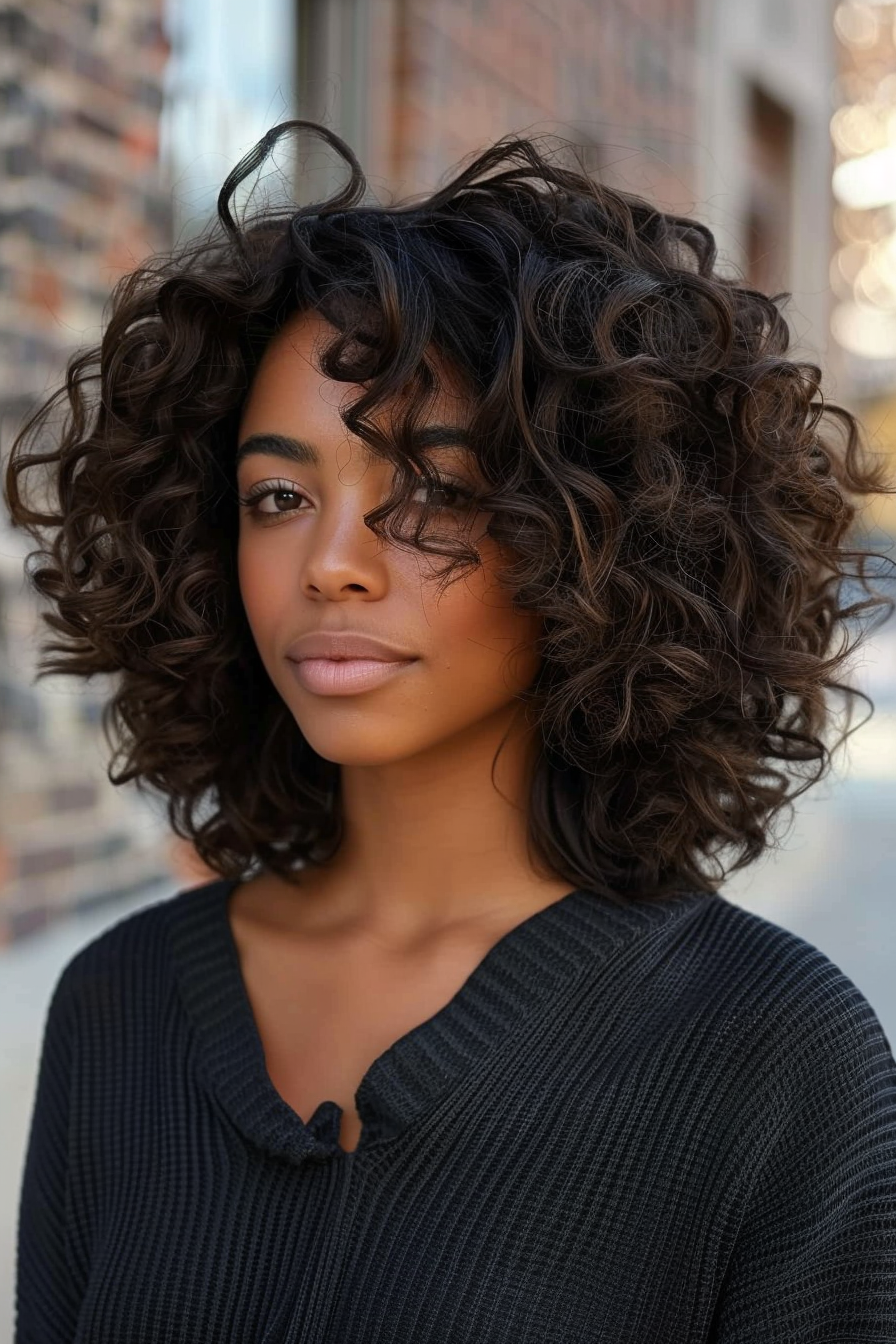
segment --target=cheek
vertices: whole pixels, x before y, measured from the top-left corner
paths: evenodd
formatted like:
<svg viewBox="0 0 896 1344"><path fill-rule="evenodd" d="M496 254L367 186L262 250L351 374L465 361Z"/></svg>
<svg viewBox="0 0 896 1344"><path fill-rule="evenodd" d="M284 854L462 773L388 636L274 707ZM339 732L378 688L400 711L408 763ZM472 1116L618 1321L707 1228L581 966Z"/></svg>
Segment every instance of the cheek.
<svg viewBox="0 0 896 1344"><path fill-rule="evenodd" d="M535 644L542 628L538 613L514 611L509 593L499 585L485 563L481 568L449 587L440 598L428 600L426 615L440 672L452 684L454 694L483 697L490 703L498 703L525 689L531 684L541 661Z"/></svg>
<svg viewBox="0 0 896 1344"><path fill-rule="evenodd" d="M286 595L280 592L283 567L272 566L269 562L265 563L257 548L243 545L238 547L237 566L240 595L250 627L257 639L274 623Z"/></svg>

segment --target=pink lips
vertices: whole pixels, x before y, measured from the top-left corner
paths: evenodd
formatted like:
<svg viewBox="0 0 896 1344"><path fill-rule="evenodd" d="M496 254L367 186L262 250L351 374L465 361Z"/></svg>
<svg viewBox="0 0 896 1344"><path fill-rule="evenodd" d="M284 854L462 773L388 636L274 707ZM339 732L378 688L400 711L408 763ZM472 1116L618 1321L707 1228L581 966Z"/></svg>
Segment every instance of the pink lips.
<svg viewBox="0 0 896 1344"><path fill-rule="evenodd" d="M417 660L416 656L377 637L358 631L315 630L307 632L295 640L286 651L291 670L301 686L313 693L331 695L349 695L374 687L399 674Z"/></svg>
<svg viewBox="0 0 896 1344"><path fill-rule="evenodd" d="M317 694L340 695L351 695L379 685L397 675L413 663L415 659L388 661L371 658L357 658L337 659L310 657L297 661L290 661L291 670L298 681L305 689Z"/></svg>

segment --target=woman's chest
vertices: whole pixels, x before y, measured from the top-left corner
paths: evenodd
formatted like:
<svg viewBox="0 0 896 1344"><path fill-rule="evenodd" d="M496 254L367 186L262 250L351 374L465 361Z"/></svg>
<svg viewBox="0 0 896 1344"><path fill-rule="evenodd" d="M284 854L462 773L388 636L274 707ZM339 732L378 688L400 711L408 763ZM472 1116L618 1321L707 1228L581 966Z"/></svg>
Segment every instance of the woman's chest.
<svg viewBox="0 0 896 1344"><path fill-rule="evenodd" d="M450 1001L484 953L480 943L455 944L414 958L364 950L327 949L274 935L252 923L235 918L231 926L238 951L243 984L263 1050L268 1077L280 1096L306 1125L323 1101L335 1101L342 1110L339 1144L347 1152L356 1149L362 1129L354 1098L370 1067L399 1040L431 1018Z"/></svg>
<svg viewBox="0 0 896 1344"><path fill-rule="evenodd" d="M663 1340L663 1344L702 1344L713 1307L719 1224L714 1212L685 1198L679 1178L651 1162L651 1148L600 1115L589 1143L568 1127L584 1118L561 1092L548 1098L506 1078L472 1107L443 1106L437 1122L418 1126L388 1152L298 1165L267 1161L199 1105L190 1114L189 1129L202 1139L185 1153L119 1174L100 1243L96 1246L75 1344L213 1340L223 1344L252 1338L262 1344L323 1344L336 1339L378 1344L442 1344L474 1339L485 1344L632 1344L632 1340Z"/></svg>
<svg viewBox="0 0 896 1344"><path fill-rule="evenodd" d="M125 1073L79 1069L71 1142L72 1251L84 1272L86 1290L75 1344L152 1340L322 1344L329 1340L431 1344L474 1338L484 1344L629 1344L635 1339L694 1344L706 1339L729 1230L737 1221L737 1119L725 1106L726 1089L701 1092L699 1072L679 1070L688 1086L671 1087L666 1043L645 1035L641 1053L622 1047L610 1011L598 1011L584 987L507 1031L496 1050L482 1014L467 1014L452 1043L464 1052L464 1067L446 1083L446 1052L431 1033L401 1059L412 1067L379 1070L381 1111L401 1108L409 1087L429 1088L428 1097L387 1127L387 1138L342 1154L304 1150L297 1127L265 1083L257 1040L246 1049L246 1013L217 996L200 1028L171 1033L179 1002L172 998L158 1023L143 1022ZM303 962L250 939L239 948L244 980L272 1074L300 1117L327 1099L341 1104L374 1059L455 993L466 966L436 985L383 975L340 982L334 997Z"/></svg>

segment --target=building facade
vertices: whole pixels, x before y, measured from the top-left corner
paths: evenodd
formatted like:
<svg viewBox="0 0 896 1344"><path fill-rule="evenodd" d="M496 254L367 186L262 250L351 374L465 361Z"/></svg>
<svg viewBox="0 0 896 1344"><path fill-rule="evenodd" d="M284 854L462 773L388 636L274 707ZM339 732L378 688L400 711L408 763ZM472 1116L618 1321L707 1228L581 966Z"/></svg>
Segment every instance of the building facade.
<svg viewBox="0 0 896 1344"><path fill-rule="evenodd" d="M831 129L835 155L833 182L835 250L831 261L830 280L834 304L832 319L834 338L842 349L847 380L877 450L887 455L896 468L896 3L888 0L878 4L840 3L833 14L838 50L838 76L834 89ZM896 495L876 505L871 514L891 535L896 536Z"/></svg>
<svg viewBox="0 0 896 1344"><path fill-rule="evenodd" d="M794 356L817 359L835 391L847 398L854 390L831 330L832 296L828 271L834 249L831 118L836 105L839 53L832 0L761 0L746 6L735 0L617 0L610 4L563 0L552 6L508 0L347 0L339 6L300 0L300 44L297 95L301 114L325 120L355 148L377 194L424 192L434 187L448 168L508 131L557 133L581 147L586 164L607 184L642 194L665 209L692 214L714 229L723 270L769 291L790 293L785 309L795 337ZM339 169L325 185L332 190Z"/></svg>
<svg viewBox="0 0 896 1344"><path fill-rule="evenodd" d="M431 190L447 170L507 132L554 134L581 148L585 162L608 182L647 194L668 209L693 208L699 175L695 93L700 55L695 0L614 0L613 4L568 0L549 6L518 0L349 0L338 5L299 0L297 91L298 114L324 121L349 140L380 199ZM297 184L300 196L319 195L336 181L313 175Z"/></svg>
<svg viewBox="0 0 896 1344"><path fill-rule="evenodd" d="M159 171L158 128L163 73L168 56L160 3L126 0L68 3L64 0L28 0L27 4L0 4L0 454L4 468L10 443L35 401L59 382L68 355L98 338L103 309L115 279L171 238L170 193ZM35 681L37 643L43 632L35 599L24 580L23 561L33 542L10 528L5 509L0 524L0 943L11 941L52 920L58 912L137 889L165 874L164 835L154 816L129 788L115 789L108 781L100 717L108 686L83 687L58 676Z"/></svg>

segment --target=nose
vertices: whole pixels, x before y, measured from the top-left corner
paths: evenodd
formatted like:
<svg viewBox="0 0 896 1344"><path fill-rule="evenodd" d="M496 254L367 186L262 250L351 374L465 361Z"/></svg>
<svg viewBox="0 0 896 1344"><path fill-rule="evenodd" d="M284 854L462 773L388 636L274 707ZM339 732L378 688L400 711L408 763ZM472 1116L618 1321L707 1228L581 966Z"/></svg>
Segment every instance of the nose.
<svg viewBox="0 0 896 1344"><path fill-rule="evenodd" d="M315 517L302 538L306 543L301 563L301 584L307 596L339 600L353 593L361 593L378 598L388 589L388 568L384 554L385 544L364 521L364 513L374 507L377 501L363 497L360 489L353 487L340 492L339 501L333 501Z"/></svg>

